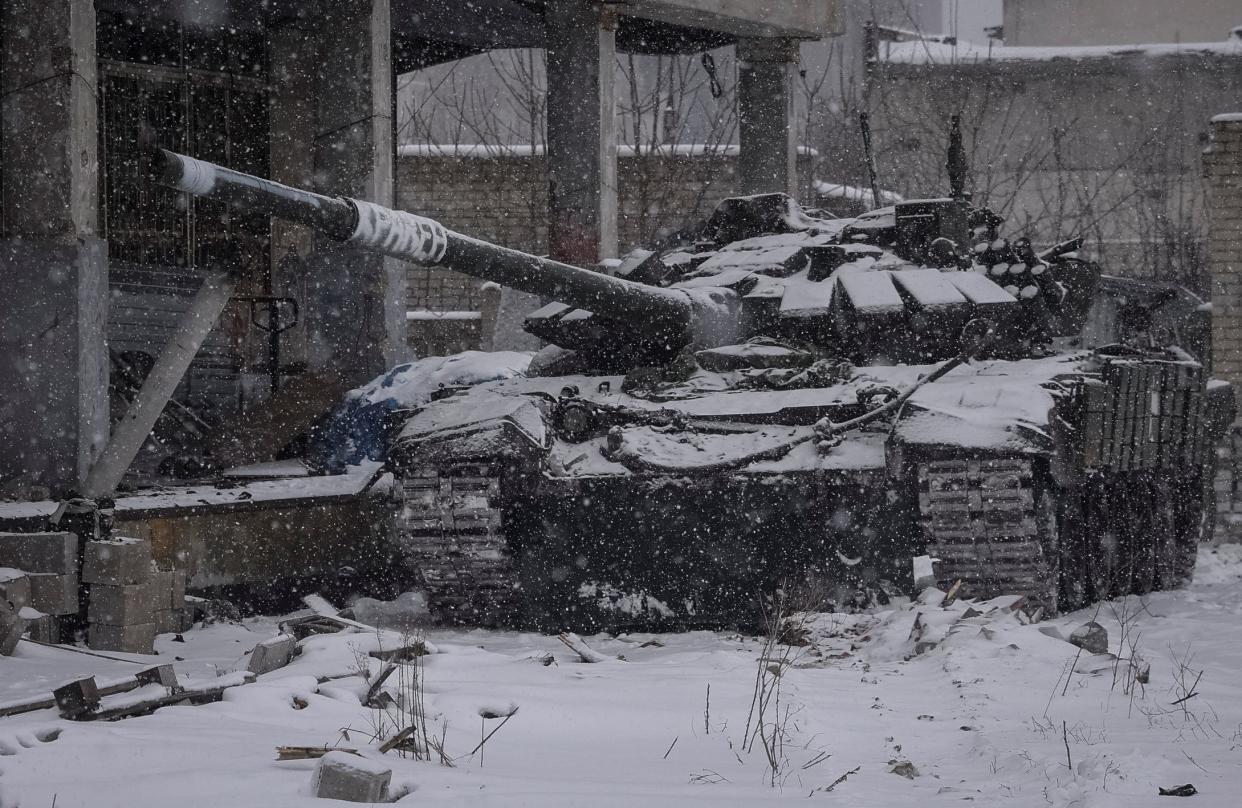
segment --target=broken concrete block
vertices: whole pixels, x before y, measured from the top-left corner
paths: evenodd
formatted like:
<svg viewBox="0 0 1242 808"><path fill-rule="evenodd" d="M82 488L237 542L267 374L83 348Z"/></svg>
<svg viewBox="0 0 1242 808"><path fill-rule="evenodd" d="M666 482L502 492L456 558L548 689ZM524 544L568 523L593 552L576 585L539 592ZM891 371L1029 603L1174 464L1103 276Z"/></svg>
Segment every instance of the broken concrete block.
<svg viewBox="0 0 1242 808"><path fill-rule="evenodd" d="M53 696L62 716L71 719L92 711L100 704L101 695L94 677L88 677L72 681L53 690Z"/></svg>
<svg viewBox="0 0 1242 808"><path fill-rule="evenodd" d="M146 654L152 653L156 630L154 622L118 626L100 623L89 624L88 637L88 646L93 649Z"/></svg>
<svg viewBox="0 0 1242 808"><path fill-rule="evenodd" d="M30 587L30 606L45 614L60 615L76 614L79 610L78 597L78 580L76 575L47 574L43 573L32 573L28 575Z"/></svg>
<svg viewBox="0 0 1242 808"><path fill-rule="evenodd" d="M0 602L6 602L15 609L19 610L30 603L30 585L28 575L23 571L10 568L0 567Z"/></svg>
<svg viewBox="0 0 1242 808"><path fill-rule="evenodd" d="M135 679L140 685L159 684L168 688L175 688L179 685L174 668L171 662L142 670L135 674Z"/></svg>
<svg viewBox="0 0 1242 808"><path fill-rule="evenodd" d="M65 574L77 573L78 540L75 534L66 532L51 532L47 533L0 533L0 567L11 567L31 572Z"/></svg>
<svg viewBox="0 0 1242 808"><path fill-rule="evenodd" d="M171 570L153 568L148 582L153 596L152 609L164 609L171 608L170 598L173 584Z"/></svg>
<svg viewBox="0 0 1242 808"><path fill-rule="evenodd" d="M342 751L331 751L319 759L312 780L312 793L315 797L363 803L379 803L388 801L388 789L391 779L391 768L385 764Z"/></svg>
<svg viewBox="0 0 1242 808"><path fill-rule="evenodd" d="M21 617L18 610L13 608L6 603L0 601L0 656L8 656L13 654L23 633L25 632L27 621Z"/></svg>
<svg viewBox="0 0 1242 808"><path fill-rule="evenodd" d="M152 574L151 563L151 545L145 540L130 538L119 538L109 541L91 541L86 543L82 580L88 583L115 586L123 586L144 583L150 580Z"/></svg>
<svg viewBox="0 0 1242 808"><path fill-rule="evenodd" d="M127 586L91 585L89 595L88 620L93 623L100 623L119 626L124 625L155 622L156 601L162 602L164 592L154 592L152 584L148 583Z"/></svg>
<svg viewBox="0 0 1242 808"><path fill-rule="evenodd" d="M171 609L161 609L154 612L154 620L156 627L157 634L184 632L183 610Z"/></svg>
<svg viewBox="0 0 1242 808"><path fill-rule="evenodd" d="M1106 628L1092 620L1076 629L1070 636L1068 641L1072 644L1077 646L1090 653L1097 654L1108 654L1108 634Z"/></svg>
<svg viewBox="0 0 1242 808"><path fill-rule="evenodd" d="M251 654L247 670L257 675L261 675L283 667L291 661L297 648L297 641L293 636L282 634L262 642L255 646Z"/></svg>
<svg viewBox="0 0 1242 808"><path fill-rule="evenodd" d="M169 603L169 608L177 610L183 609L185 605L187 582L187 572L184 570L174 569L170 571L171 573L171 587Z"/></svg>
<svg viewBox="0 0 1242 808"><path fill-rule="evenodd" d="M27 627L28 637L35 642L57 644L61 642L62 638L60 618L54 615L42 614L39 618L28 620Z"/></svg>

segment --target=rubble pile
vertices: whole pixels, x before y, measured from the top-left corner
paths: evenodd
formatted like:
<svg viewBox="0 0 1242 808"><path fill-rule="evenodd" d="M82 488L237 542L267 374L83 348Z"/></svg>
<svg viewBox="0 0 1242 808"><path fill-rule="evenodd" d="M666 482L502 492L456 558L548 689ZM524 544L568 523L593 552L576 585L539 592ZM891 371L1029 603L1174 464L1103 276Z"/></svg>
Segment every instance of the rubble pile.
<svg viewBox="0 0 1242 808"><path fill-rule="evenodd" d="M0 533L0 612L8 612L9 618L0 617L0 652L9 653L8 645L28 630L32 639L46 642L58 642L60 638L59 622L61 617L78 613L78 540L74 534L66 532L41 533Z"/></svg>
<svg viewBox="0 0 1242 808"><path fill-rule="evenodd" d="M1090 656L1108 655L1107 633L1097 624L1089 622L1068 638L1061 637L1054 627L1040 624L1044 615L1042 608L1027 598L1017 595L1004 595L984 600L961 600L935 587L927 587L916 599L896 601L886 608L866 613L796 613L784 619L781 640L805 648L808 658L827 664L855 657L869 663L906 661L941 648L980 641L999 650L1016 651L1021 647L1051 642L1078 645ZM1090 632L1093 640L1089 647L1080 643L1080 637Z"/></svg>
<svg viewBox="0 0 1242 808"><path fill-rule="evenodd" d="M0 533L0 653L11 654L18 640L26 633L32 641L56 644L63 641L71 620L84 613L87 623L87 642L91 649L151 654L156 634L185 630L186 570L158 568L149 541L123 537L106 541L90 541L79 547L78 537L68 532L40 533Z"/></svg>

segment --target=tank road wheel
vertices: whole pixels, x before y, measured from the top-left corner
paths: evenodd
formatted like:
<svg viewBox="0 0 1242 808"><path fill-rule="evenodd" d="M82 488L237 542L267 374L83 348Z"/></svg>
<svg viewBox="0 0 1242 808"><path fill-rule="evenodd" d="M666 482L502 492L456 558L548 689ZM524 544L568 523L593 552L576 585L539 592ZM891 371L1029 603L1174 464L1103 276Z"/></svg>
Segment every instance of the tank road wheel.
<svg viewBox="0 0 1242 808"><path fill-rule="evenodd" d="M396 527L397 543L422 586L426 589L432 610L447 622L492 625L506 622L517 599L516 570L509 555L500 507L500 481L486 466L466 465L444 469L431 469L398 479L400 502Z"/></svg>
<svg viewBox="0 0 1242 808"><path fill-rule="evenodd" d="M1055 507L1046 493L1036 491L1030 461L1021 457L985 460L973 459L929 461L918 465L920 519L930 556L940 559L936 567L937 586L947 589L960 579L962 596L984 598L1017 593L1049 611L1057 610L1058 536Z"/></svg>

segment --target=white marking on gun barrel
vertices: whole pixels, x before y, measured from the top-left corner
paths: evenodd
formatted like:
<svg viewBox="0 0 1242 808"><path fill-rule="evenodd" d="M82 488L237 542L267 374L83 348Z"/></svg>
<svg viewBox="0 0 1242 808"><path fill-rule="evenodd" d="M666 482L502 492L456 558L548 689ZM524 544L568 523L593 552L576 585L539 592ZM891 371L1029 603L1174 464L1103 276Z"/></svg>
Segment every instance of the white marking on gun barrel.
<svg viewBox="0 0 1242 808"><path fill-rule="evenodd" d="M180 190L198 196L210 194L214 189L217 177L216 165L186 156L180 156L182 174L175 186Z"/></svg>
<svg viewBox="0 0 1242 808"><path fill-rule="evenodd" d="M366 201L352 200L358 214L358 222L349 241L375 249L393 257L424 264L438 264L446 253L448 241L446 229L440 224L430 219L406 212L393 210Z"/></svg>

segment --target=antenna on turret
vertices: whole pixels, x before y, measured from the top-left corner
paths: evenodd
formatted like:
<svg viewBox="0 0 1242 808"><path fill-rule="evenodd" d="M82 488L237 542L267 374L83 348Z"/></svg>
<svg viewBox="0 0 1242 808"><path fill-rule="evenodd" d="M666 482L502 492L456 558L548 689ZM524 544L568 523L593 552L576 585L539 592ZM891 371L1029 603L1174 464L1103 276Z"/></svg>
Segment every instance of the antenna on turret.
<svg viewBox="0 0 1242 808"><path fill-rule="evenodd" d="M951 117L951 126L946 166L948 174L951 199L964 199L967 168L961 130L961 116L956 114Z"/></svg>
<svg viewBox="0 0 1242 808"><path fill-rule="evenodd" d="M872 146L871 133L868 114L864 112L859 112L859 121L863 142L865 158L873 200L874 207L879 208L883 206L877 176L877 171L874 152Z"/></svg>

